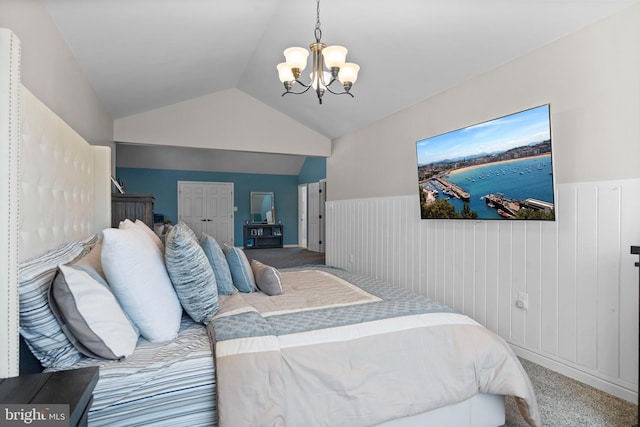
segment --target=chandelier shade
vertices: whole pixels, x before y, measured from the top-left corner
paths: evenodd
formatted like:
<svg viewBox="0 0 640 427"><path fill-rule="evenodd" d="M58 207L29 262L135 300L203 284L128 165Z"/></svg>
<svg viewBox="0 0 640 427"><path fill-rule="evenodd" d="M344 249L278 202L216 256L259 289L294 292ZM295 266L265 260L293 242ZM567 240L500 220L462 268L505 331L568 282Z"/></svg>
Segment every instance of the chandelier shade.
<svg viewBox="0 0 640 427"><path fill-rule="evenodd" d="M348 50L341 46L328 46L322 50L322 53L324 60L326 66L329 70L335 67L340 68L344 65L346 61L346 57Z"/></svg>
<svg viewBox="0 0 640 427"><path fill-rule="evenodd" d="M353 63L345 63L340 69L338 77L339 80L343 85L349 83L353 84L357 81L358 73L360 68L357 64Z"/></svg>
<svg viewBox="0 0 640 427"><path fill-rule="evenodd" d="M310 76L311 81L307 84L300 80L301 73L306 68L309 51L300 47L291 47L284 50L285 62L277 65L279 79L284 84L285 92L281 95L292 94L303 94L313 87L320 104L322 104L322 97L326 91L336 95L343 94L354 96L350 91L352 84L356 82L360 68L357 64L346 62L347 48L338 45L328 46L321 42L322 33L320 28L319 9L319 0L317 0L317 18L315 30L315 43L310 44L309 49L312 54L312 70ZM330 87L337 81L342 85L342 91ZM302 87L298 91L294 91L295 85Z"/></svg>
<svg viewBox="0 0 640 427"><path fill-rule="evenodd" d="M307 60L309 53L306 49L299 47L290 47L284 51L285 58L287 66L291 69L299 68L302 72L306 66Z"/></svg>

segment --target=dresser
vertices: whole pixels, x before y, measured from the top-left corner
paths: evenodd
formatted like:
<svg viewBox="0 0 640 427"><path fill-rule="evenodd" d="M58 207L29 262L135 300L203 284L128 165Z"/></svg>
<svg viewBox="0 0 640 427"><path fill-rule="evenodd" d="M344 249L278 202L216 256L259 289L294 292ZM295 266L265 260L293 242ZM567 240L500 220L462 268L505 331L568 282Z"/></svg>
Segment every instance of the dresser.
<svg viewBox="0 0 640 427"><path fill-rule="evenodd" d="M129 219L133 221L138 219L144 222L149 228L153 229L154 218L153 217L153 210L154 198L153 194L128 194L112 193L112 197L111 201L112 207L111 226L117 228L119 223L125 219Z"/></svg>

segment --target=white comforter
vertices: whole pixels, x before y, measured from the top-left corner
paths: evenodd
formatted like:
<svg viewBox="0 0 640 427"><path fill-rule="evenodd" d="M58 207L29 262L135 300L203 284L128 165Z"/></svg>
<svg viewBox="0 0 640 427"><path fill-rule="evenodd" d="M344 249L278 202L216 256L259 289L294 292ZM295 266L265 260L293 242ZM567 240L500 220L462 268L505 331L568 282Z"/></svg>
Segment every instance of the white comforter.
<svg viewBox="0 0 640 427"><path fill-rule="evenodd" d="M262 294L235 294L223 299L218 320L226 317L227 323L213 322L213 335L225 335L224 339L215 341L215 354L218 390L219 426L368 426L463 401L480 392L516 396L523 417L533 426L541 425L535 398L529 379L516 357L504 340L466 316L449 312L428 312L357 322L347 322L341 325L289 333L270 326L277 317L280 323L289 314L311 309L306 304L316 304L315 310L327 309L337 286L344 286L342 279L336 278L335 283L314 288L309 292L299 279L284 273L286 308L280 305L278 297L268 297ZM251 323L249 330L264 320L264 327L257 328L260 332L230 338L221 328L231 320L240 322L243 312ZM351 304L364 306L385 300L359 289L353 289ZM340 310L328 310L327 316L340 315ZM345 295L333 303L343 306Z"/></svg>

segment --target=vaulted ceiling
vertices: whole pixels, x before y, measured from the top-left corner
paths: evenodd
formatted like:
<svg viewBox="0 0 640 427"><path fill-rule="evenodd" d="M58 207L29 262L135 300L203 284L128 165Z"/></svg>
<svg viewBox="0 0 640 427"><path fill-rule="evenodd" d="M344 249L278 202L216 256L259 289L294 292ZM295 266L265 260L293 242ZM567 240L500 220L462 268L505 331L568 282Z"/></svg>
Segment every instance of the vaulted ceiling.
<svg viewBox="0 0 640 427"><path fill-rule="evenodd" d="M282 51L289 46L307 47L314 39L317 3L313 0L45 0L46 6L97 93L115 119L234 87L330 138L335 138L389 115L623 9L638 0L322 0L320 7L322 41L328 44L341 44L349 49L348 60L361 66L360 76L352 90L355 97L326 95L322 106L313 94L280 96L284 89L277 76L276 65L284 60Z"/></svg>

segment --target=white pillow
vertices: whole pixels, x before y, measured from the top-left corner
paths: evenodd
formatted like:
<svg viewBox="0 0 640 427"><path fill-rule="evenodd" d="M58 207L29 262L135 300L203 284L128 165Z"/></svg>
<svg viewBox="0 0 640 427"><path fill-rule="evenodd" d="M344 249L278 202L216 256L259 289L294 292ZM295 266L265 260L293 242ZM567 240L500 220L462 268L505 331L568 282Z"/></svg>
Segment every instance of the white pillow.
<svg viewBox="0 0 640 427"><path fill-rule="evenodd" d="M109 359L121 359L132 354L136 346L138 338L138 333L132 325L106 284L100 282L99 276L92 276L87 272L77 267L69 265L59 265L59 271L54 280L50 289L49 300L51 308L61 325L63 331L78 350L87 356Z"/></svg>
<svg viewBox="0 0 640 427"><path fill-rule="evenodd" d="M160 249L161 253L164 253L165 247L158 235L152 230L142 221L136 218L135 222L128 219L124 219L126 220L119 222L119 229L136 228L147 234L158 248Z"/></svg>
<svg viewBox="0 0 640 427"><path fill-rule="evenodd" d="M102 253L102 266L112 291L129 317L138 328L142 336L151 342L160 342L170 340L176 337L180 326L182 309L166 270L162 253L146 233L141 233L136 227L132 229L105 229Z"/></svg>

